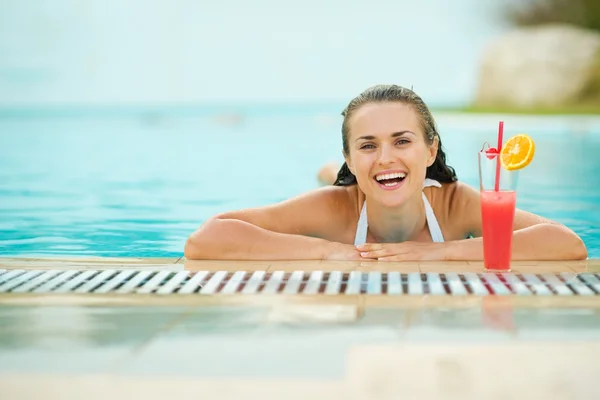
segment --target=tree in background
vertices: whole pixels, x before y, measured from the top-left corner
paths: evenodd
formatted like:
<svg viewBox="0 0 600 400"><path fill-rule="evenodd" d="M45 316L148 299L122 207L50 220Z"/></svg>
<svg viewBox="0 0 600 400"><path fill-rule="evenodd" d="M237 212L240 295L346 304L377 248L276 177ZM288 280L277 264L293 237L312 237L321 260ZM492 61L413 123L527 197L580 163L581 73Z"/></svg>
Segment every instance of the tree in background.
<svg viewBox="0 0 600 400"><path fill-rule="evenodd" d="M515 1L511 1L511 5L505 8L505 15L509 22L518 26L530 26L554 23L566 23L600 32L600 0L519 0Z"/></svg>

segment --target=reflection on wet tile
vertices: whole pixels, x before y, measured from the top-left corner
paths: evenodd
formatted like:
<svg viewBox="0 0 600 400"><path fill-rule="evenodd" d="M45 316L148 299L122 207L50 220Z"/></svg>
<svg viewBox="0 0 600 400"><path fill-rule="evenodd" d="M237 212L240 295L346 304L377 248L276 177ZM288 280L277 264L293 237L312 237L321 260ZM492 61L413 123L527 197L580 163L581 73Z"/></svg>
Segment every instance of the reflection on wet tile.
<svg viewBox="0 0 600 400"><path fill-rule="evenodd" d="M416 310L412 313L406 339L413 340L425 340L437 342L442 341L468 341L475 338L489 340L509 340L514 334L515 326L512 320L512 311L499 308L469 308L449 309L427 308L429 309Z"/></svg>
<svg viewBox="0 0 600 400"><path fill-rule="evenodd" d="M359 319L353 322L291 321L271 318L273 308L263 307L197 309L170 329L165 331L122 366L121 372L125 374L178 375L190 375L208 377L313 377L338 378L343 372L343 361L346 350L359 344L408 342L470 344L474 341L482 343L494 343L518 340L533 328L541 332L556 330L563 334L552 336L559 340L567 338L590 338L600 331L600 323L595 312L576 310L564 310L528 309L515 308L509 300L497 298L487 302L472 303L462 308L385 309L367 308ZM161 359L160 365L151 361Z"/></svg>
<svg viewBox="0 0 600 400"><path fill-rule="evenodd" d="M78 373L82 374L99 373L106 373L112 370L115 365L128 358L131 352L131 347L126 345L113 345L102 348L96 347L88 347L75 344L68 346L64 343L64 347L38 348L25 348L17 350L11 349L3 350L0 356L0 374L15 373Z"/></svg>
<svg viewBox="0 0 600 400"><path fill-rule="evenodd" d="M303 325L312 324L328 324L351 323L358 321L361 316L361 309L355 304L282 304L273 306L270 310L268 317L267 322L271 323Z"/></svg>
<svg viewBox="0 0 600 400"><path fill-rule="evenodd" d="M378 308L374 307L372 308L366 308L360 321L360 325L368 326L373 325L387 327L392 331L400 338L402 337L410 326L410 322L412 318L413 311L408 309L396 308L397 309L389 308Z"/></svg>
<svg viewBox="0 0 600 400"><path fill-rule="evenodd" d="M562 306L541 308L517 306L513 297L468 298L456 306L447 306L435 300L443 296L397 296L408 300L402 307L360 307L358 296L299 296L292 301L284 296L237 296L250 298L246 306L237 303L182 307L25 307L0 307L0 372L89 372L115 372L129 376L136 374L157 376L234 377L249 377L338 378L343 377L346 353L354 346L377 343L484 343L530 340L548 340L567 341L600 339L600 309Z"/></svg>
<svg viewBox="0 0 600 400"><path fill-rule="evenodd" d="M503 330L512 332L516 332L515 313L515 309L514 302L510 298L502 296L488 296L482 298L480 310L482 326L497 330Z"/></svg>
<svg viewBox="0 0 600 400"><path fill-rule="evenodd" d="M180 376L191 375L198 377L312 377L321 379L325 377L342 377L345 353L350 346L355 344L398 340L397 330L373 319L363 321L352 304L301 304L296 302L289 304L280 300L257 305L197 307L170 328L165 330L144 348L121 365L120 372L127 374L176 375Z"/></svg>
<svg viewBox="0 0 600 400"><path fill-rule="evenodd" d="M396 341L399 335L394 330L382 325L354 323L290 323L269 319L269 309L259 309L245 311L216 309L212 316L204 310L198 310L172 328L156 338L120 368L119 372L128 375L169 375L205 377L290 378L340 378L344 375L345 355L350 346L364 343ZM225 319L216 316L221 312L232 314ZM162 360L158 364L153 360ZM260 322L265 317L266 321Z"/></svg>
<svg viewBox="0 0 600 400"><path fill-rule="evenodd" d="M186 308L162 308L158 309L139 307L130 308L78 307L0 307L0 324L3 328L0 332L0 369L4 372L34 371L39 372L92 372L109 371L115 364L128 357L130 353L178 318Z"/></svg>
<svg viewBox="0 0 600 400"><path fill-rule="evenodd" d="M0 333L0 345L5 346L8 342L12 348L35 345L39 341L49 340L53 335L62 341L69 340L81 340L85 343L101 346L113 343L135 343L149 338L155 333L177 320L191 308L186 306L176 307L152 307L136 306L134 307L4 307L0 309L0 321L8 323L1 325L13 327ZM12 342L7 341L5 335L15 334Z"/></svg>
<svg viewBox="0 0 600 400"><path fill-rule="evenodd" d="M411 314L410 326L406 337L410 339L415 338L436 340L477 338L486 340L495 338L514 339L541 338L561 340L573 340L600 339L600 314L597 309L577 308L525 308L515 307L509 298L489 297L482 299L480 307L446 309L432 308L417 310Z"/></svg>
<svg viewBox="0 0 600 400"><path fill-rule="evenodd" d="M178 336L195 335L201 333L218 332L225 333L229 332L238 333L254 329L259 326L267 322L269 312L271 307L267 305L214 305L212 306L205 306L195 307L188 310L184 317L169 329L168 335L173 336Z"/></svg>

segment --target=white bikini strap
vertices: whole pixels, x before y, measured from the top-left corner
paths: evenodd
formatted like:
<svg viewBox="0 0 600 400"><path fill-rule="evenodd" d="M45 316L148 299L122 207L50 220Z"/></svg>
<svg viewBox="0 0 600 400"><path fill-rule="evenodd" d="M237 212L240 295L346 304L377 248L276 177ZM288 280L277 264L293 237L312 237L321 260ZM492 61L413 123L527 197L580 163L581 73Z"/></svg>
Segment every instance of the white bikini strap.
<svg viewBox="0 0 600 400"><path fill-rule="evenodd" d="M365 201L362 208L357 225L357 229L355 237L355 243L354 241L355 246L365 244L366 242L368 226L367 219L367 206Z"/></svg>
<svg viewBox="0 0 600 400"><path fill-rule="evenodd" d="M425 212L428 226L433 242L444 242L443 233L442 235L441 229L436 218L433 210L427 198L423 192L422 196L425 208Z"/></svg>
<svg viewBox="0 0 600 400"><path fill-rule="evenodd" d="M423 188L428 187L434 186L439 188L443 186L437 181L429 178L424 179Z"/></svg>
<svg viewBox="0 0 600 400"><path fill-rule="evenodd" d="M422 197L424 202L426 217L430 233L432 237L433 242L444 242L444 240L442 232L436 217L430 204L427 198L423 192ZM438 188L442 186L438 181L432 179L426 178L423 185L424 188L434 186Z"/></svg>

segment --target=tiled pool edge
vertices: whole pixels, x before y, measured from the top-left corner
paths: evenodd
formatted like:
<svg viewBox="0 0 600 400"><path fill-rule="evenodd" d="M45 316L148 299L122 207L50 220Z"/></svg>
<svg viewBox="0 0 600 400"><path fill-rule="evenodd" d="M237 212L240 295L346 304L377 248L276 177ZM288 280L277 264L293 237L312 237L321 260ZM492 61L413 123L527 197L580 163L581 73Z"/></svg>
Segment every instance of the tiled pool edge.
<svg viewBox="0 0 600 400"><path fill-rule="evenodd" d="M376 262L270 261L188 261L184 259L144 258L41 258L0 258L0 274L6 278L1 290L0 305L38 306L42 305L147 306L269 306L353 305L359 310L366 306L373 307L430 308L449 306L454 308L491 306L512 307L577 307L600 308L600 304L597 300L600 259L571 262L516 262L512 274L491 274L484 271L481 263L471 262L390 263ZM258 279L265 285L252 291L236 289L242 276L245 280L243 286ZM356 291L357 277L361 286L365 284L369 288ZM345 282L343 286L333 289L336 279ZM277 283L279 290L272 291L271 283ZM315 281L322 289L313 291ZM45 288L51 284L59 289ZM67 279L73 280L61 286ZM462 293L453 293L460 288ZM473 282L480 286L472 287ZM590 284L594 287L581 287Z"/></svg>
<svg viewBox="0 0 600 400"><path fill-rule="evenodd" d="M161 269L197 271L201 270L216 271L255 271L259 270L270 271L313 271L317 270L328 271L375 271L388 272L392 271L425 273L432 272L442 273L449 272L472 272L477 273L484 272L482 262L465 261L433 262L373 262L302 260L253 261L187 260L183 257L155 258L124 258L82 257L45 257L33 258L0 256L0 269L148 269L152 270ZM513 262L512 272L521 273L553 273L568 272L572 273L593 272L600 272L600 257L581 261L521 261Z"/></svg>

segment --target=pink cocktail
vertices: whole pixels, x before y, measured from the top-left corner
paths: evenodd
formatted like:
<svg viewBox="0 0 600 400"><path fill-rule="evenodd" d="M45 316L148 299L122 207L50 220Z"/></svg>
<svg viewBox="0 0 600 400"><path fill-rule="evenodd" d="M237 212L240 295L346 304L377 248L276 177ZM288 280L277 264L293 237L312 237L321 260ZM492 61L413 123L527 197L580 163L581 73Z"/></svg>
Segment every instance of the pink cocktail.
<svg viewBox="0 0 600 400"><path fill-rule="evenodd" d="M486 270L503 272L510 271L512 252L512 241L514 226L514 219L516 207L516 190L518 178L518 171L509 171L502 168L498 169L497 159L498 154L490 153L483 150L479 153L479 168L483 247L484 253L484 266Z"/></svg>
<svg viewBox="0 0 600 400"><path fill-rule="evenodd" d="M484 190L480 192L481 198L482 226L482 230L484 254L484 265L486 269L491 270L506 271L510 270L510 263L512 252L513 223L516 206L516 191L504 191Z"/></svg>

